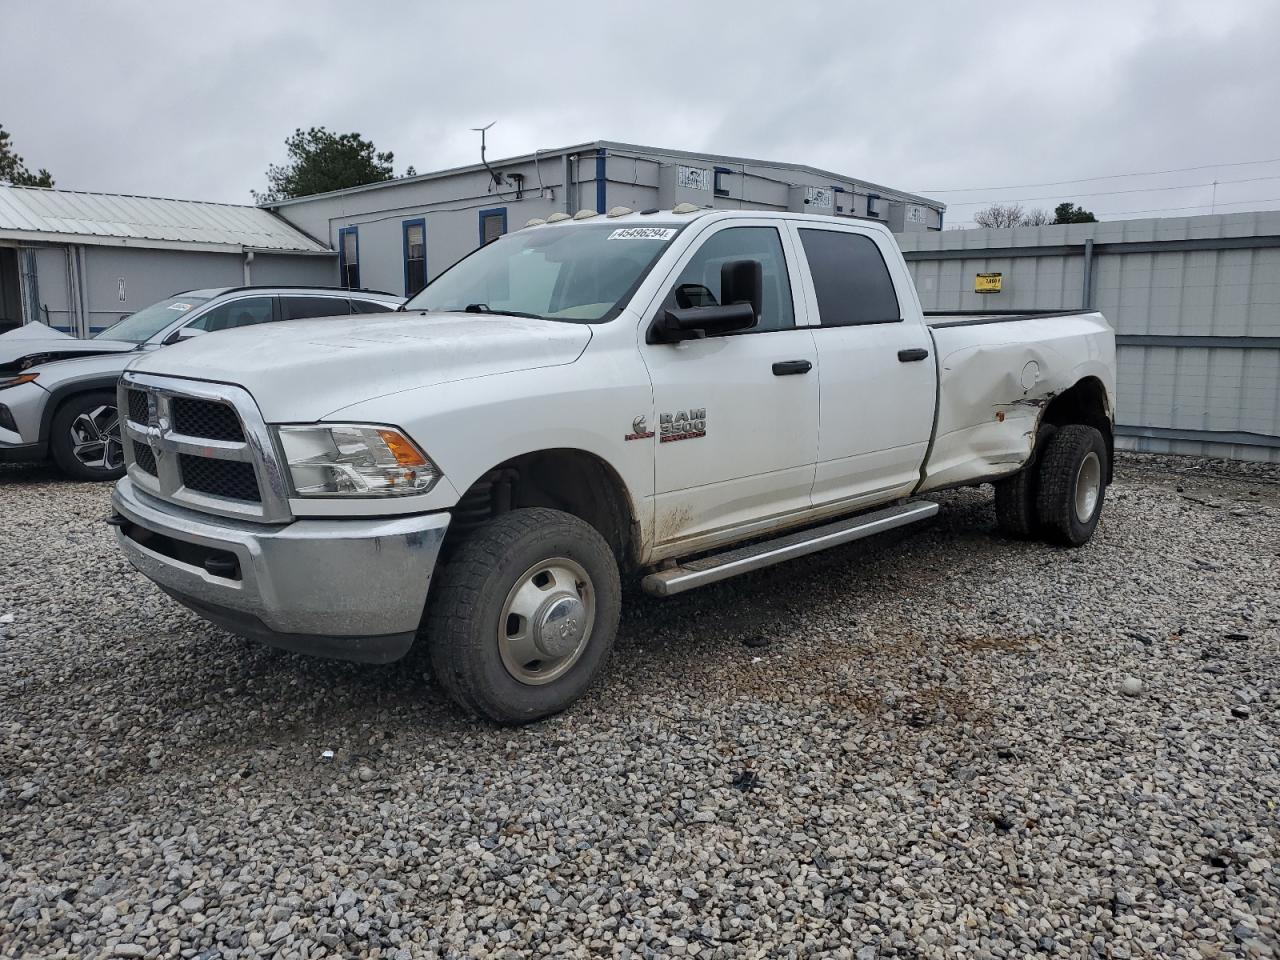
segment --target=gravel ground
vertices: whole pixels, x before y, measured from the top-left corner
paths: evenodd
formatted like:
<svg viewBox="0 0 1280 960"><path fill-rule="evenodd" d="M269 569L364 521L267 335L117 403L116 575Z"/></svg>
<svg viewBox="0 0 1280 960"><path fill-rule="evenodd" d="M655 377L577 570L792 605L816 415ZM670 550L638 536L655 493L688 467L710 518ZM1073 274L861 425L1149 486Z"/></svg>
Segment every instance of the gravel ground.
<svg viewBox="0 0 1280 960"><path fill-rule="evenodd" d="M125 567L104 527L108 489L60 481L44 468L0 471L0 955L44 957L602 956L801 957L1280 957L1280 669L1280 469L1126 455L1095 541L1075 552L995 538L988 490L951 493L933 524L669 600L631 605L604 685L565 715L513 732L463 720L425 680L428 659L418 652L392 667L353 666L279 653L230 637L187 613Z"/></svg>

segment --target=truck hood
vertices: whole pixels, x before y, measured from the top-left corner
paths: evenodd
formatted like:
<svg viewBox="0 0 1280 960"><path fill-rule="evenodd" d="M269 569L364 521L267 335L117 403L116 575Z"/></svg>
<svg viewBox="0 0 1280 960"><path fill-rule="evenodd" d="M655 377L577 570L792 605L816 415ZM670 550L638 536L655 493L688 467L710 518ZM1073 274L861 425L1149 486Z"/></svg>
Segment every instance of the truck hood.
<svg viewBox="0 0 1280 960"><path fill-rule="evenodd" d="M81 340L40 325L32 324L0 335L0 371L22 371L41 364L80 357L129 352L137 349L137 345L129 342L93 339Z"/></svg>
<svg viewBox="0 0 1280 960"><path fill-rule="evenodd" d="M237 384L250 391L268 422L310 422L351 404L414 388L541 367L570 364L581 355L592 335L588 325L493 315L388 313L375 315L288 321L230 330L196 338L140 357L129 367L130 371Z"/></svg>

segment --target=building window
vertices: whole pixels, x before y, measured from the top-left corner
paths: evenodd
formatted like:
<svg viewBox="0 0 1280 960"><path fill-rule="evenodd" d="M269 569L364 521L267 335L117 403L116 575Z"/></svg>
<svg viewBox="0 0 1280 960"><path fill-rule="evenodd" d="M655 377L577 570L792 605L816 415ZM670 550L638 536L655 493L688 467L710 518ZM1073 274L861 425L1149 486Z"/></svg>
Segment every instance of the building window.
<svg viewBox="0 0 1280 960"><path fill-rule="evenodd" d="M405 297L412 297L422 290L427 284L425 237L425 218L403 221L403 238Z"/></svg>
<svg viewBox="0 0 1280 960"><path fill-rule="evenodd" d="M357 226L339 228L339 262L341 285L347 289L360 289L359 254L358 231Z"/></svg>
<svg viewBox="0 0 1280 960"><path fill-rule="evenodd" d="M724 183L723 177L734 172L729 168L716 166L714 169L714 175L713 192L715 196L724 197L730 196L729 188Z"/></svg>
<svg viewBox="0 0 1280 960"><path fill-rule="evenodd" d="M880 203L881 197L877 194L867 194L867 217L880 217Z"/></svg>
<svg viewBox="0 0 1280 960"><path fill-rule="evenodd" d="M479 215L479 238L481 246L485 245L501 236L507 232L507 211L505 207L480 210Z"/></svg>

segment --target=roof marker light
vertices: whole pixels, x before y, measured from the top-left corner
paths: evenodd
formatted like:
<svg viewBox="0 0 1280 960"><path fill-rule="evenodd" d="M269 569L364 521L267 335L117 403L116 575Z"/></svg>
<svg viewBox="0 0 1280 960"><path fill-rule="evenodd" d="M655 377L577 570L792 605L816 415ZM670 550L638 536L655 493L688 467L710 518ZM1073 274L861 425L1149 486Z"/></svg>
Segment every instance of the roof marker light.
<svg viewBox="0 0 1280 960"><path fill-rule="evenodd" d="M635 212L630 208L620 205L612 208L607 212L607 217L612 218L623 216Z"/></svg>
<svg viewBox="0 0 1280 960"><path fill-rule="evenodd" d="M683 202L674 207L672 211L675 214L687 214L700 212L701 208L691 203Z"/></svg>
<svg viewBox="0 0 1280 960"><path fill-rule="evenodd" d="M555 223L570 219L570 217L567 213L561 212L557 212L550 215L546 219L546 223Z"/></svg>
<svg viewBox="0 0 1280 960"><path fill-rule="evenodd" d="M599 215L596 211L584 208L573 215L573 220L585 220Z"/></svg>
<svg viewBox="0 0 1280 960"><path fill-rule="evenodd" d="M545 224L547 221L541 218L534 217L528 220L525 225L525 228Z"/></svg>

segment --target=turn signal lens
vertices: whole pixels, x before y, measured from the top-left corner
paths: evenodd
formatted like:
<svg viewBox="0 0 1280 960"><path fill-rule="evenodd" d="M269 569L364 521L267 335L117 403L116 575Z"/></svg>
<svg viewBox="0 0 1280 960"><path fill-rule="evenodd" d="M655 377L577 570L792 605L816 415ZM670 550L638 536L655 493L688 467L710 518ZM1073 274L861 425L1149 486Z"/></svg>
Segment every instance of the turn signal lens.
<svg viewBox="0 0 1280 960"><path fill-rule="evenodd" d="M14 377L6 379L0 379L0 389L4 389L36 381L39 375L38 373L23 373Z"/></svg>
<svg viewBox="0 0 1280 960"><path fill-rule="evenodd" d="M288 465L295 494L304 497L379 497L412 495L428 492L440 478L440 472L425 454L400 431L388 427L352 424L279 426L276 431Z"/></svg>

